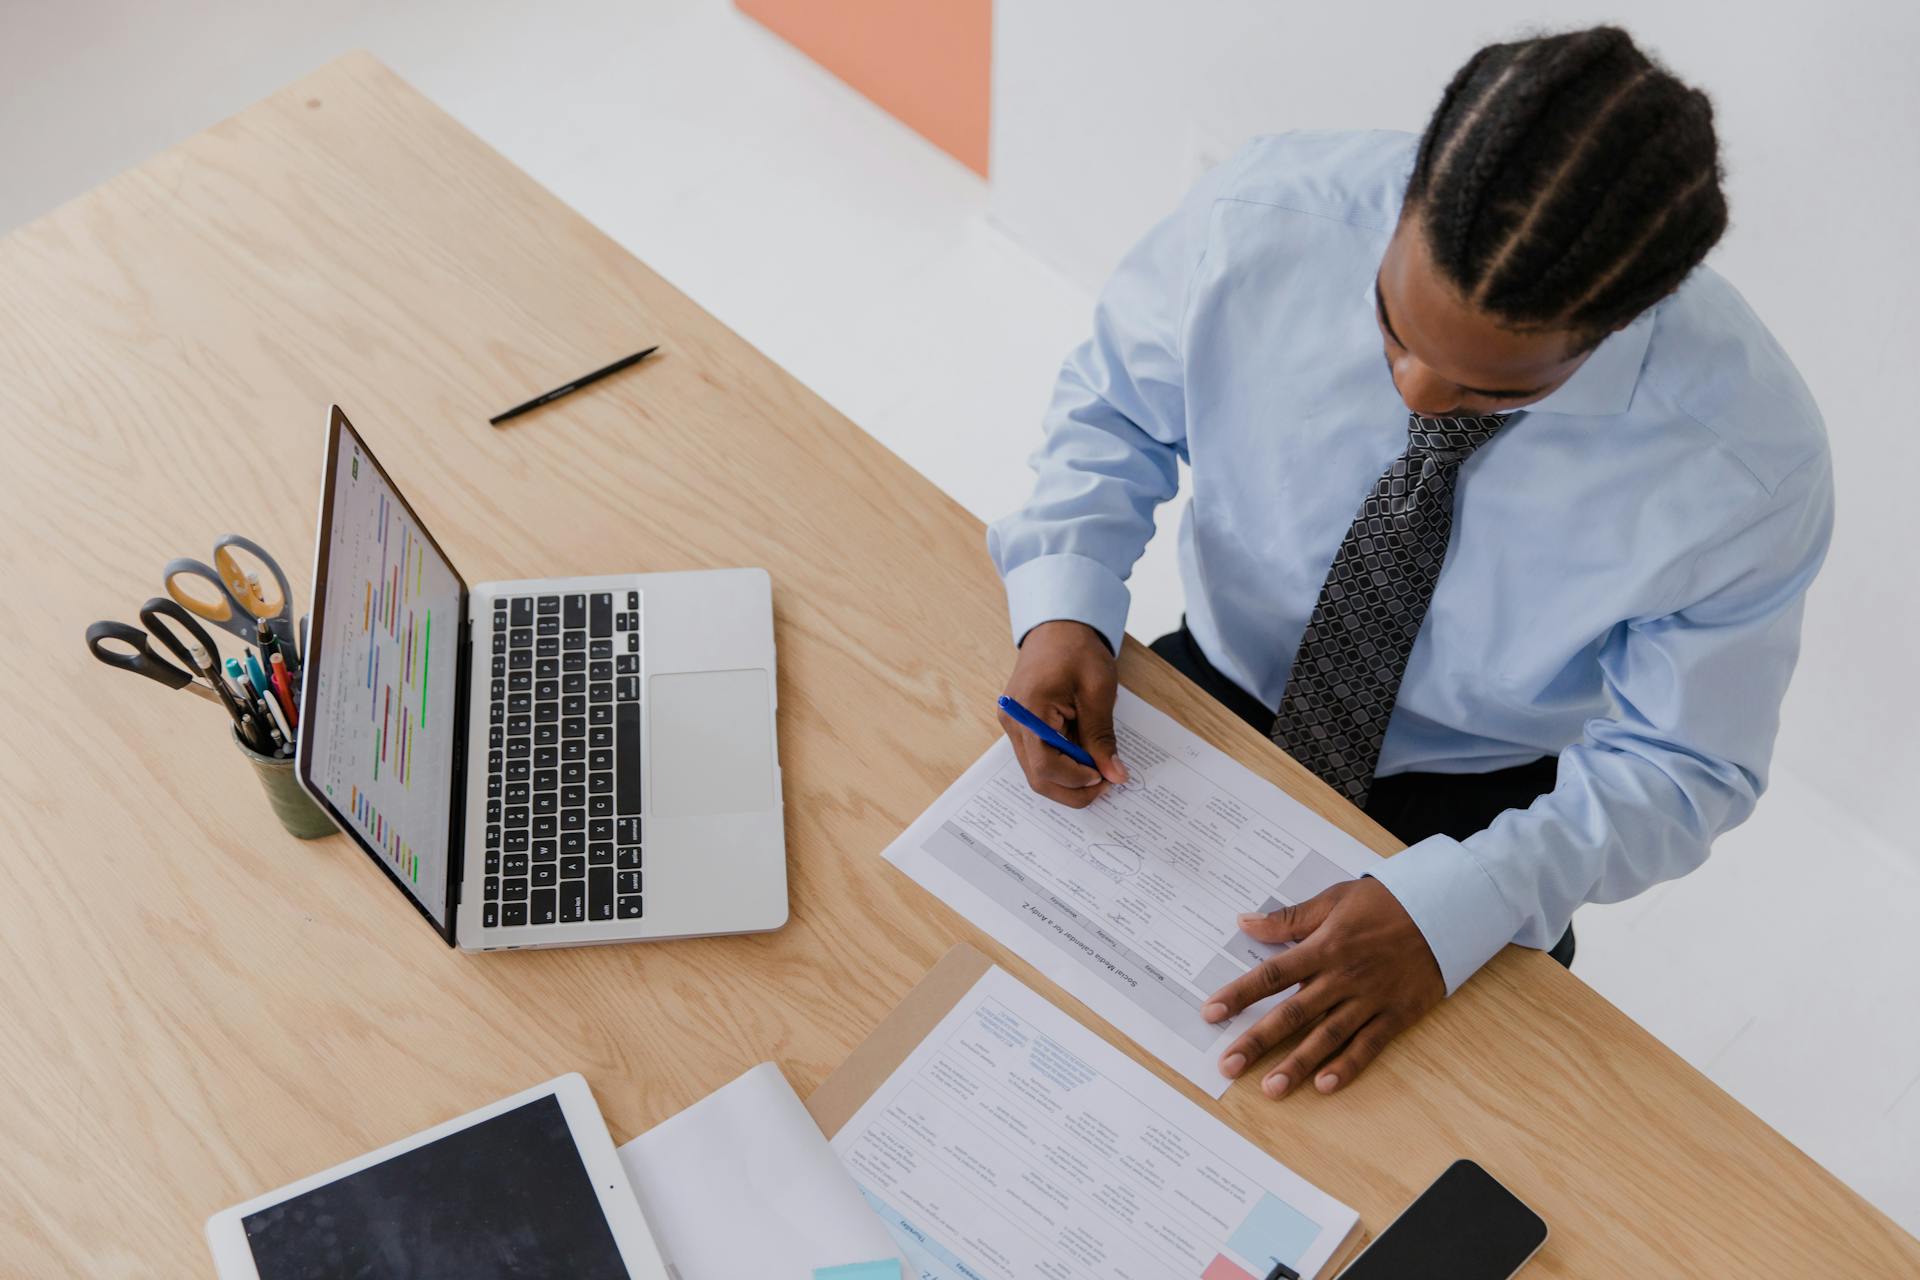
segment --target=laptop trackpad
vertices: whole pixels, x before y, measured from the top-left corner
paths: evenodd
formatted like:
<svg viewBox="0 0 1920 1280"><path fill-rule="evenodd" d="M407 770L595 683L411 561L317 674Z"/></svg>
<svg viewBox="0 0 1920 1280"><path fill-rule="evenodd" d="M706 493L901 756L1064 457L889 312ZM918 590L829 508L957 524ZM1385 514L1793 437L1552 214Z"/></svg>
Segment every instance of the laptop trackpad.
<svg viewBox="0 0 1920 1280"><path fill-rule="evenodd" d="M649 681L652 795L656 815L688 817L766 811L773 798L772 722L767 673L762 669L655 675Z"/></svg>

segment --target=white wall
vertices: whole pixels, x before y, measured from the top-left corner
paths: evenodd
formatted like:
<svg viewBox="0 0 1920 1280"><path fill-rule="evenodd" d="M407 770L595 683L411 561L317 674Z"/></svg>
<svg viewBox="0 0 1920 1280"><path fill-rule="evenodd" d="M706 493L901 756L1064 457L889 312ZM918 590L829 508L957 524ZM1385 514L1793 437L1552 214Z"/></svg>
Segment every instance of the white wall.
<svg viewBox="0 0 1920 1280"><path fill-rule="evenodd" d="M1618 0L1610 9L1491 0L1278 6L1266 0L999 0L996 12L992 214L1013 237L1085 285L1096 285L1124 249L1177 200L1208 159L1218 159L1249 135L1298 127L1422 127L1450 75L1482 42L1613 20L1715 99L1733 226L1710 262L1737 285L1794 358L1826 415L1835 454L1840 517L1830 560L1810 599L1803 658L1787 706L1777 760L1852 812L1918 867L1920 848L1906 810L1920 766L1920 521L1913 496L1920 481L1920 402L1900 374L1920 347L1920 142L1920 6L1897 0L1776 0L1762 10L1713 0ZM1156 545L1139 573L1135 633L1148 636L1178 608L1169 547Z"/></svg>

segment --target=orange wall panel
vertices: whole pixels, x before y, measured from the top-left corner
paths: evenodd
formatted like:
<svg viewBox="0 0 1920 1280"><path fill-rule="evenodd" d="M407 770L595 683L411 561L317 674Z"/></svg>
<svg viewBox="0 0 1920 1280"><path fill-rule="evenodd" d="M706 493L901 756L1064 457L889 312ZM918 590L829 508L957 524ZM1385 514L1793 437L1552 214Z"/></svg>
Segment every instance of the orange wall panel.
<svg viewBox="0 0 1920 1280"><path fill-rule="evenodd" d="M992 0L736 0L737 7L800 49L864 95L984 177L988 168L991 65Z"/></svg>

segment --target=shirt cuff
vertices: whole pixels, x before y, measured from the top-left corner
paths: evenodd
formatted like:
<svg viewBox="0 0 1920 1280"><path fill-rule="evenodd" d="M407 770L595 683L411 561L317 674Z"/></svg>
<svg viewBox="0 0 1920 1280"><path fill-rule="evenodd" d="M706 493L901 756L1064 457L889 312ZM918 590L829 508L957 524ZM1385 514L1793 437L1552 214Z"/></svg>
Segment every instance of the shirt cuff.
<svg viewBox="0 0 1920 1280"><path fill-rule="evenodd" d="M1386 860L1370 874L1393 894L1421 931L1440 968L1448 996L1513 939L1521 922L1487 872L1463 843L1448 837L1436 835L1413 845Z"/></svg>
<svg viewBox="0 0 1920 1280"><path fill-rule="evenodd" d="M1014 643L1018 646L1030 630L1044 622L1060 620L1080 621L1099 632L1117 656L1120 649L1131 596L1123 580L1101 562L1082 555L1063 553L1040 556L1016 566L1004 576Z"/></svg>

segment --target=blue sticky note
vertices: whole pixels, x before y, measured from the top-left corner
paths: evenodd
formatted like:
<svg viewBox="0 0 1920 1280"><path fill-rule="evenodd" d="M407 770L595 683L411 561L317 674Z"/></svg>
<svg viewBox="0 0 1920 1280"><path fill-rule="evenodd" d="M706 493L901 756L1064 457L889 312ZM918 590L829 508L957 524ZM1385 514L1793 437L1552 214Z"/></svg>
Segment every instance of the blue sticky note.
<svg viewBox="0 0 1920 1280"><path fill-rule="evenodd" d="M1262 1265L1280 1262L1295 1265L1315 1238L1319 1230L1309 1218L1271 1194L1265 1194L1228 1239L1228 1246L1243 1258Z"/></svg>
<svg viewBox="0 0 1920 1280"><path fill-rule="evenodd" d="M901 1280L901 1265L895 1258L878 1261L848 1264L817 1268L812 1273L815 1280Z"/></svg>

